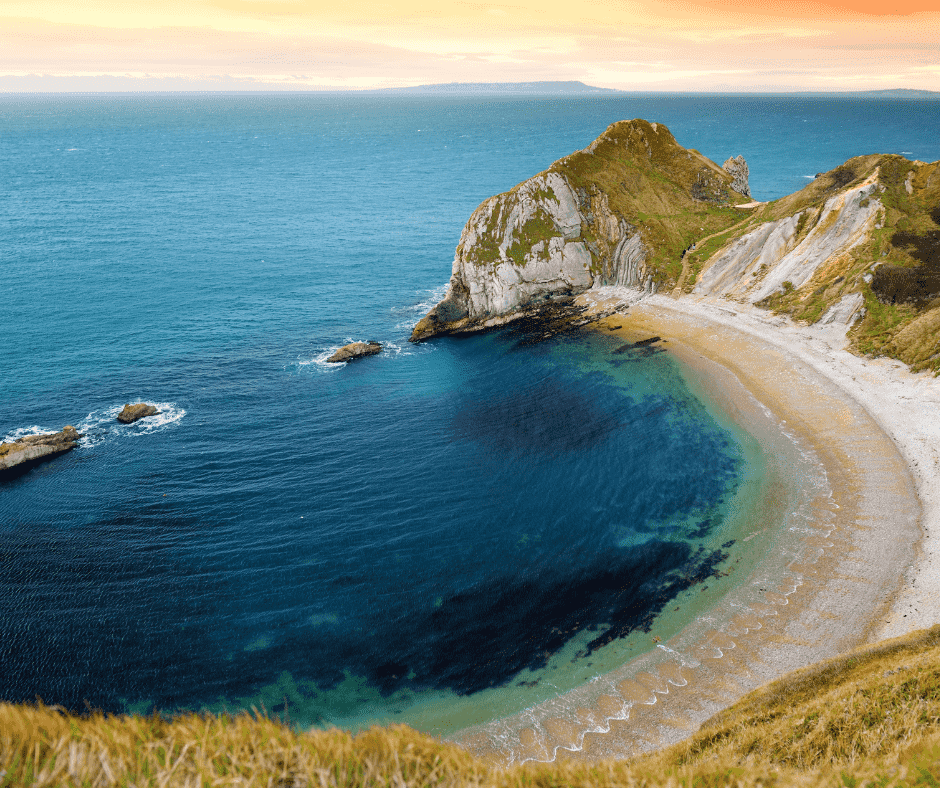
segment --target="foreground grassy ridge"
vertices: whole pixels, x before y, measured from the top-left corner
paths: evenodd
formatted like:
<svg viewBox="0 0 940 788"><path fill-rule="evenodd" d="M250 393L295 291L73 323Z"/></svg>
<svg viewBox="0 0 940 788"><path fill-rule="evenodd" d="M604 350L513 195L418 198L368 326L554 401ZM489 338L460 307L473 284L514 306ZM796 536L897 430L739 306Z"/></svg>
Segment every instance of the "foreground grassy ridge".
<svg viewBox="0 0 940 788"><path fill-rule="evenodd" d="M517 788L524 786L670 787L707 788L711 786L927 786L940 787L940 627L861 650L790 675L755 692L709 722L694 737L665 751L632 760L583 764L576 761L498 768L460 749L401 726L372 729L355 737L337 730L300 733L260 716L185 716L170 721L156 717L73 716L52 708L0 705L0 786L323 786L467 786Z"/></svg>

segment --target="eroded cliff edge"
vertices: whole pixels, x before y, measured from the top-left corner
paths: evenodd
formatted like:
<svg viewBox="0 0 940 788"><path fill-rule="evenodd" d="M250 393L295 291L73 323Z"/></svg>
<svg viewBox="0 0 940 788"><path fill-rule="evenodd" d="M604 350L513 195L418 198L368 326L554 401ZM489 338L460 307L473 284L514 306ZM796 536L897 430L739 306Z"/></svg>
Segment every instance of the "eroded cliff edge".
<svg viewBox="0 0 940 788"><path fill-rule="evenodd" d="M636 119L613 124L589 146L554 163L548 170L481 204L466 223L456 251L447 295L414 327L412 342L438 335L473 332L510 322L543 304L573 296L594 287L616 285L641 292L712 295L753 303L805 322L838 322L849 326L852 345L859 352L896 356L916 369L940 370L940 161L929 164L890 154L855 157L790 196L767 203L748 201L747 165L741 157L729 158L724 169L694 150L681 147L664 125Z"/></svg>
<svg viewBox="0 0 940 788"><path fill-rule="evenodd" d="M730 206L748 201L731 187L736 177L697 152L680 147L665 125L639 120L614 123L588 147L554 163L548 170L481 204L467 222L457 247L447 296L414 328L412 342L441 334L473 331L508 322L532 305L581 292L595 285L618 285L652 291L680 273L682 253L695 237L719 231L742 217Z"/></svg>

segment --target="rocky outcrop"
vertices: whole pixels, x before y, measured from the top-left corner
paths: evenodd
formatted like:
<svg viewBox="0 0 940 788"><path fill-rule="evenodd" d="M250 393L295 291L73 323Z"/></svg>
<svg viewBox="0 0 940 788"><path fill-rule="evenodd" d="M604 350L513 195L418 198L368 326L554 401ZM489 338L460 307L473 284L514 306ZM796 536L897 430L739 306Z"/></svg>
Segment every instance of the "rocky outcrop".
<svg viewBox="0 0 940 788"><path fill-rule="evenodd" d="M721 167L732 176L732 188L739 193L746 196L751 196L749 185L749 168L743 156L739 155L727 159Z"/></svg>
<svg viewBox="0 0 940 788"><path fill-rule="evenodd" d="M368 342L354 342L346 345L340 348L332 355L327 359L327 363L338 363L351 361L366 356L374 355L380 353L383 346L379 343L372 341Z"/></svg>
<svg viewBox="0 0 940 788"><path fill-rule="evenodd" d="M521 317L530 306L578 294L594 286L618 285L652 291L663 277L666 247L674 247L673 263L687 244L686 222L697 227L728 223L732 218L717 216L706 207L744 200L733 192L733 177L700 154L679 146L665 125L638 120L615 123L587 148L558 161L552 167L505 193L486 200L474 211L460 236L446 297L415 327L411 339L416 342L443 333L463 333L498 326ZM665 224L657 218L665 212L683 216L683 221Z"/></svg>
<svg viewBox="0 0 940 788"><path fill-rule="evenodd" d="M637 120L615 123L587 148L557 161L548 170L481 204L466 224L457 247L446 297L417 324L410 339L418 341L441 334L472 332L551 312L539 308L603 286L618 285L638 294L667 288L676 296L691 293L753 303L805 322L846 326L856 351L894 355L918 369L940 370L940 190L940 163L912 162L900 156L875 154L857 157L817 177L797 193L766 203L749 201L748 167L742 156L730 157L721 168L694 150L682 148L663 125Z"/></svg>
<svg viewBox="0 0 940 788"><path fill-rule="evenodd" d="M77 432L73 426L69 425L60 432L29 436L10 442L0 444L0 478L10 478L18 475L41 462L46 461L75 448L83 434Z"/></svg>
<svg viewBox="0 0 940 788"><path fill-rule="evenodd" d="M693 292L700 294L718 294L740 298L757 303L785 287L798 289L808 282L825 262L841 255L849 254L853 248L869 238L883 206L874 194L878 188L872 178L858 186L836 194L824 203L821 210L815 211L809 208L782 219L765 223L738 238L708 262Z"/></svg>
<svg viewBox="0 0 940 788"><path fill-rule="evenodd" d="M117 420L124 424L128 424L133 423L143 418L159 414L160 412L155 406L144 403L138 403L134 404L126 404L118 415Z"/></svg>

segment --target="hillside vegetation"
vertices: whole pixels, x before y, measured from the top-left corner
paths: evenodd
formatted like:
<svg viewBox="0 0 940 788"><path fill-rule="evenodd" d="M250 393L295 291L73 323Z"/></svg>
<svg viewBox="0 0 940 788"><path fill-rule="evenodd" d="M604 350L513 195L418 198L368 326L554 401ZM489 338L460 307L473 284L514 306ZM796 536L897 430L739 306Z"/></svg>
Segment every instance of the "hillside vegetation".
<svg viewBox="0 0 940 788"><path fill-rule="evenodd" d="M587 148L555 162L548 171L562 174L578 195L581 209L587 220L582 227L582 235L590 243L603 236L603 228L598 225L600 202L616 216L624 219L639 232L649 253L646 263L659 287L673 285L681 274L683 252L699 239L739 224L746 215L732 206L750 201L731 188L732 176L696 150L683 148L664 125L638 120L615 122Z"/></svg>
<svg viewBox="0 0 940 788"><path fill-rule="evenodd" d="M7 786L338 786L469 786L511 788L526 786L595 786L599 788L673 786L819 786L853 788L864 786L940 786L940 626L853 652L794 673L755 691L705 724L695 736L664 751L628 761L607 761L589 764L572 761L501 768L474 758L469 753L403 726L375 728L355 736L336 730L300 733L260 715L155 717L75 716L54 708L0 705L0 785Z"/></svg>
<svg viewBox="0 0 940 788"><path fill-rule="evenodd" d="M834 322L849 325L851 346L859 354L894 356L918 370L940 371L940 163L912 162L901 156L873 154L856 157L815 179L799 192L767 203L752 202L732 188L732 175L696 151L682 147L664 125L637 119L612 124L589 147L573 153L505 193L486 200L471 216L460 239L447 298L414 330L413 342L438 334L488 328L519 316L531 305L576 294L592 286L618 284L638 289L720 296L756 304L805 323Z"/></svg>
<svg viewBox="0 0 940 788"><path fill-rule="evenodd" d="M798 288L784 288L761 305L813 324L844 296L860 293L865 307L850 334L853 346L863 354L892 356L906 362L915 372L923 369L940 370L940 185L940 162L929 164L913 162L896 155L858 157L821 176L800 192L767 204L755 213L752 222L773 221L802 212L797 242L807 237L820 221L827 200L872 178L878 187L872 198L881 202L875 225L860 243L848 249L840 249L817 268L811 279Z"/></svg>

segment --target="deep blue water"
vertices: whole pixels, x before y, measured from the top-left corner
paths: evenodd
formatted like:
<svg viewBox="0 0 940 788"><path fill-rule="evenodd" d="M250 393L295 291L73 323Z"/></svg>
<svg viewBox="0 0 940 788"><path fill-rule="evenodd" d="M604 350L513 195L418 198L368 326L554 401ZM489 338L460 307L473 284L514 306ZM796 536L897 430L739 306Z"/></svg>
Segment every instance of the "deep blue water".
<svg viewBox="0 0 940 788"><path fill-rule="evenodd" d="M409 329L440 294L463 223L477 205L588 143L613 121L638 116L668 124L679 142L719 161L742 152L750 166L752 192L759 200L783 196L853 155L890 151L929 161L940 158L940 103L734 97L619 97L560 99L286 96L1 97L0 102L0 335L0 437L74 424L87 434L80 448L0 486L0 698L112 709L241 708L265 698L271 712L289 684L295 722L357 724L401 714L424 697L464 698L539 675L553 653L580 637L579 661L649 624L681 590L705 581L736 548L729 534L729 502L756 456L743 437L691 394L682 370L667 353L612 354L613 339L582 333L534 344L515 331L411 347ZM340 368L321 363L328 352L352 338L386 343L382 355ZM113 420L123 402L159 402L162 417L124 428ZM524 702L552 694L542 687Z"/></svg>

